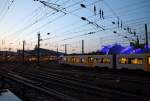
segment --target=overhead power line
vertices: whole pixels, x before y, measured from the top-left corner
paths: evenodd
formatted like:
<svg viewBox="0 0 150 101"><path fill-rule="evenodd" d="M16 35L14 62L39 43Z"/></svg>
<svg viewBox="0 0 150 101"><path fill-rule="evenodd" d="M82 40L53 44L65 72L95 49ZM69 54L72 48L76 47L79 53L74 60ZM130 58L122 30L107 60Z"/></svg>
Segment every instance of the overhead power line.
<svg viewBox="0 0 150 101"><path fill-rule="evenodd" d="M35 0L33 1L38 1L43 4L43 5L48 7L52 9L57 12L63 12L61 13L66 14L66 10L65 12L66 9L61 7L62 6L55 3L51 3L44 1L39 0Z"/></svg>

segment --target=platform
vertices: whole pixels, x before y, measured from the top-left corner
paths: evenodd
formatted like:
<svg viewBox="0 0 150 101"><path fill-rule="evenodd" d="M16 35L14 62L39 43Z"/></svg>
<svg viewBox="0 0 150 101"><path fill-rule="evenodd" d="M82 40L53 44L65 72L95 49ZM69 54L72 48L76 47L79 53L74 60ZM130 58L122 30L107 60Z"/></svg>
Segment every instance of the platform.
<svg viewBox="0 0 150 101"><path fill-rule="evenodd" d="M23 101L21 100L15 95L10 91L7 89L3 89L5 90L0 90L0 101Z"/></svg>

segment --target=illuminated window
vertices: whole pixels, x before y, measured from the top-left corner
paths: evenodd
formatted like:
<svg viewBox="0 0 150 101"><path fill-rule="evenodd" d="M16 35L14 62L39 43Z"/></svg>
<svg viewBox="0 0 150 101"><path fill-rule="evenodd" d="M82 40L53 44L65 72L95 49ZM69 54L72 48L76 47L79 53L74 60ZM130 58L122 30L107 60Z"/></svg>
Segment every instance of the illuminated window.
<svg viewBox="0 0 150 101"><path fill-rule="evenodd" d="M88 57L88 61L89 63L93 63L94 62L94 58L90 57Z"/></svg>
<svg viewBox="0 0 150 101"><path fill-rule="evenodd" d="M64 61L66 61L66 58L63 58Z"/></svg>
<svg viewBox="0 0 150 101"><path fill-rule="evenodd" d="M119 61L120 64L128 64L129 62L128 58L120 58Z"/></svg>
<svg viewBox="0 0 150 101"><path fill-rule="evenodd" d="M131 58L131 64L142 64L142 58Z"/></svg>
<svg viewBox="0 0 150 101"><path fill-rule="evenodd" d="M148 57L148 64L150 64L150 57Z"/></svg>
<svg viewBox="0 0 150 101"><path fill-rule="evenodd" d="M85 59L81 58L80 61L82 63L86 62L85 61Z"/></svg>
<svg viewBox="0 0 150 101"><path fill-rule="evenodd" d="M110 59L106 58L103 58L103 62L101 63L110 63Z"/></svg>
<svg viewBox="0 0 150 101"><path fill-rule="evenodd" d="M65 62L68 62L68 58L63 58Z"/></svg>
<svg viewBox="0 0 150 101"><path fill-rule="evenodd" d="M96 62L99 63L101 63L101 59L97 58L96 57Z"/></svg>
<svg viewBox="0 0 150 101"><path fill-rule="evenodd" d="M74 57L72 57L71 60L72 62L76 62L76 58Z"/></svg>

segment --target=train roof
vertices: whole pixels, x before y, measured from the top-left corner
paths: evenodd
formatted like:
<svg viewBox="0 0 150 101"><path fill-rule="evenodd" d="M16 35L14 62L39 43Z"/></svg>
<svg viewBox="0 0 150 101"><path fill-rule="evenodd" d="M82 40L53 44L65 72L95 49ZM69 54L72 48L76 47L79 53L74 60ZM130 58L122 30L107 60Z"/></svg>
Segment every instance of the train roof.
<svg viewBox="0 0 150 101"><path fill-rule="evenodd" d="M81 55L85 56L89 56L94 55L94 56L99 55L105 56L103 55L107 56L114 55L123 55L124 56L131 55L135 56L133 55L150 55L150 53L145 53L143 54L72 54L62 55L59 57L68 56L83 56Z"/></svg>

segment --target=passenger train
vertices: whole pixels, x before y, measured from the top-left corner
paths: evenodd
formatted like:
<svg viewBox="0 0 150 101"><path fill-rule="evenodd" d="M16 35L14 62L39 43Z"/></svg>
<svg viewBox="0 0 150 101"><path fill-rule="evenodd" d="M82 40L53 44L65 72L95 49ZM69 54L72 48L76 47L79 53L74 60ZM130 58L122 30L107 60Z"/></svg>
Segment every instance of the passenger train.
<svg viewBox="0 0 150 101"><path fill-rule="evenodd" d="M127 54L129 55L125 54L119 54L115 55L72 55L64 56L60 57L59 63L61 64L65 64L69 65L78 66L89 67L93 68L97 67L99 68L106 67L112 69L121 69L125 68L130 69L138 69L150 72L150 54Z"/></svg>
<svg viewBox="0 0 150 101"><path fill-rule="evenodd" d="M22 62L23 60L23 56L19 55L9 56L10 55L6 56L0 56L0 62ZM29 56L24 56L24 62L29 63L33 63L38 61L37 58L37 56L35 55L27 55ZM41 62L44 61L48 61L46 62L53 61L57 61L58 57L57 59L57 56L50 56L46 55L44 56L40 56L40 60Z"/></svg>
<svg viewBox="0 0 150 101"><path fill-rule="evenodd" d="M40 61L59 61L60 64L65 64L69 65L78 66L94 68L101 68L106 67L112 69L121 69L125 68L130 69L139 69L150 72L150 54L118 54L116 55L71 55L61 56L60 55L59 60L57 56L40 56ZM22 62L22 56L0 56L0 62ZM25 62L28 63L32 63L37 62L37 56L25 56L24 59Z"/></svg>

